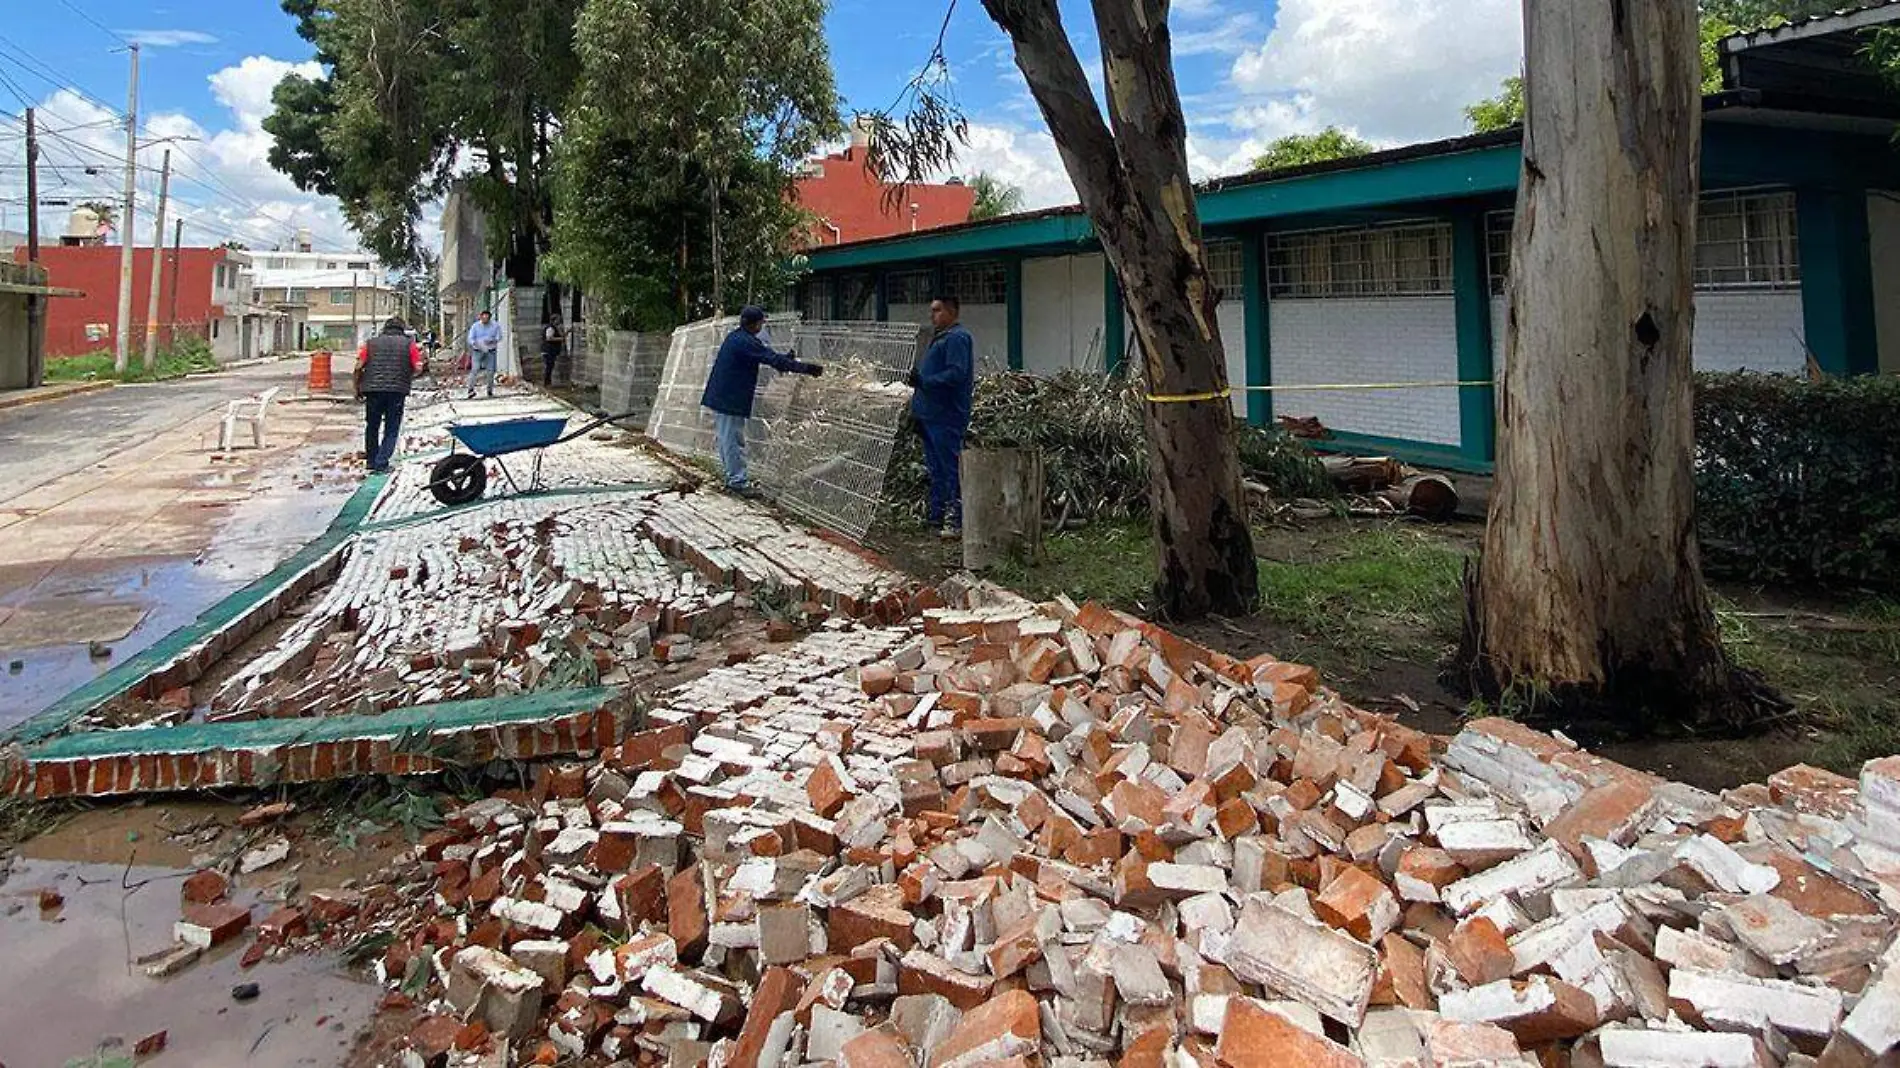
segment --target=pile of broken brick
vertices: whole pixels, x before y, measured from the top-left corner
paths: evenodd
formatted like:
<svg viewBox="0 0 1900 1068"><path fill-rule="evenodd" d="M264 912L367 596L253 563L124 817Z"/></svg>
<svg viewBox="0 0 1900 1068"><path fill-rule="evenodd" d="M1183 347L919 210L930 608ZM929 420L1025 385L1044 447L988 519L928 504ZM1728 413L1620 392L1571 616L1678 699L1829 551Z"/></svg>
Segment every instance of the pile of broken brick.
<svg viewBox="0 0 1900 1068"><path fill-rule="evenodd" d="M1804 766L1720 796L1638 773L1506 720L1477 720L1448 743L1346 705L1307 668L1263 657L1239 662L1107 609L991 600L925 612L921 626L829 631L816 668L674 696L650 730L586 763L544 769L533 790L474 803L366 887L312 898L305 911L271 921L284 942L390 940L375 968L426 1014L403 1058L410 1064L586 1063L765 1068L832 1062L843 1068L1185 1066L1578 1064L1622 1068L1891 1063L1900 1034L1900 760L1870 763L1860 783Z"/></svg>

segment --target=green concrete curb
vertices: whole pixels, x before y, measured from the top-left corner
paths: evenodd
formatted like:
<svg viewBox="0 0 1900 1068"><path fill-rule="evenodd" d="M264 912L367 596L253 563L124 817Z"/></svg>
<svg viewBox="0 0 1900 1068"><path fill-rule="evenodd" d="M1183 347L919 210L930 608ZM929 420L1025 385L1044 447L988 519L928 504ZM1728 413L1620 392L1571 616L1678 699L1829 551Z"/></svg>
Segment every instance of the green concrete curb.
<svg viewBox="0 0 1900 1068"><path fill-rule="evenodd" d="M385 475L367 477L323 534L272 571L207 609L191 623L181 627L92 681L70 692L44 711L0 734L0 743L37 744L67 728L75 719L123 694L210 635L273 596L288 582L320 561L358 531L388 479Z"/></svg>
<svg viewBox="0 0 1900 1068"><path fill-rule="evenodd" d="M579 690L557 690L404 708L372 716L337 716L312 719L272 719L134 730L84 732L50 740L29 750L28 757L36 761L215 750L263 749L294 745L400 737L416 733L483 728L538 721L599 708L619 694L613 687Z"/></svg>

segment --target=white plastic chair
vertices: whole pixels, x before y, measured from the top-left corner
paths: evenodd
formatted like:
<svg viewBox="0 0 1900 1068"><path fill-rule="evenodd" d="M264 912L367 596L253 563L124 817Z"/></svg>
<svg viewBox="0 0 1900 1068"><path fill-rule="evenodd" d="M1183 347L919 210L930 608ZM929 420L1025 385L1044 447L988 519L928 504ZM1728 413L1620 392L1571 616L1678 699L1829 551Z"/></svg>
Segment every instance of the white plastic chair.
<svg viewBox="0 0 1900 1068"><path fill-rule="evenodd" d="M238 423L249 424L254 447L262 449L265 445L266 423L270 407L281 388L273 387L251 398L232 401L228 403L220 428L219 451L227 452L233 449Z"/></svg>

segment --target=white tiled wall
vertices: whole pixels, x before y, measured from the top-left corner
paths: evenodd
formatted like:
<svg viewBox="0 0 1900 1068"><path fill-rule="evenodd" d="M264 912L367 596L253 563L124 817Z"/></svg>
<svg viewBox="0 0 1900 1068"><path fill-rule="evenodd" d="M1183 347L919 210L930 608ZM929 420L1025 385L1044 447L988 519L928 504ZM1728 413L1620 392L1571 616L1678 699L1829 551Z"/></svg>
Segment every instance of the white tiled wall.
<svg viewBox="0 0 1900 1068"><path fill-rule="evenodd" d="M1008 369L1008 323L1007 306L1002 304L965 304L961 310L961 322L973 336L979 373ZM914 323L929 328L929 305L893 305L888 306L888 322Z"/></svg>
<svg viewBox="0 0 1900 1068"><path fill-rule="evenodd" d="M1726 371L1745 370L1768 373L1801 374L1805 368L1803 305L1799 290L1698 290L1696 294L1695 366L1698 371ZM1493 366L1501 366L1505 342L1505 299L1495 295L1491 300Z"/></svg>
<svg viewBox="0 0 1900 1068"><path fill-rule="evenodd" d="M1279 300L1270 305L1271 358L1275 384L1329 384L1363 382L1448 381L1457 378L1457 344L1454 300L1448 296L1423 298ZM1318 417L1330 429L1451 445L1460 444L1459 397L1455 389L1418 389L1401 391L1282 392L1275 395L1275 414Z"/></svg>
<svg viewBox="0 0 1900 1068"><path fill-rule="evenodd" d="M1048 375L1074 366L1100 369L1105 319L1105 262L1101 254L1026 260L1023 265L1024 305L1024 370ZM1094 363L1088 363L1092 346L1095 351Z"/></svg>
<svg viewBox="0 0 1900 1068"><path fill-rule="evenodd" d="M1227 380L1234 389L1233 406L1235 413L1243 418L1247 415L1248 396L1240 387L1248 386L1246 358L1246 308L1239 293L1219 304L1217 316L1224 349Z"/></svg>

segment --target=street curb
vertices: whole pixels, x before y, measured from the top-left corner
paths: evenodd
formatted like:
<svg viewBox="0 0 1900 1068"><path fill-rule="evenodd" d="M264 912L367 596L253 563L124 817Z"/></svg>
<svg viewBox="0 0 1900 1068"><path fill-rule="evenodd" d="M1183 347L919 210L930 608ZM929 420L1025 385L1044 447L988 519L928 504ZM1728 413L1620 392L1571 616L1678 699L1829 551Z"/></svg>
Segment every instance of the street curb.
<svg viewBox="0 0 1900 1068"><path fill-rule="evenodd" d="M0 393L0 411L110 389L119 384L112 381L92 381L86 382L63 383L24 390Z"/></svg>

